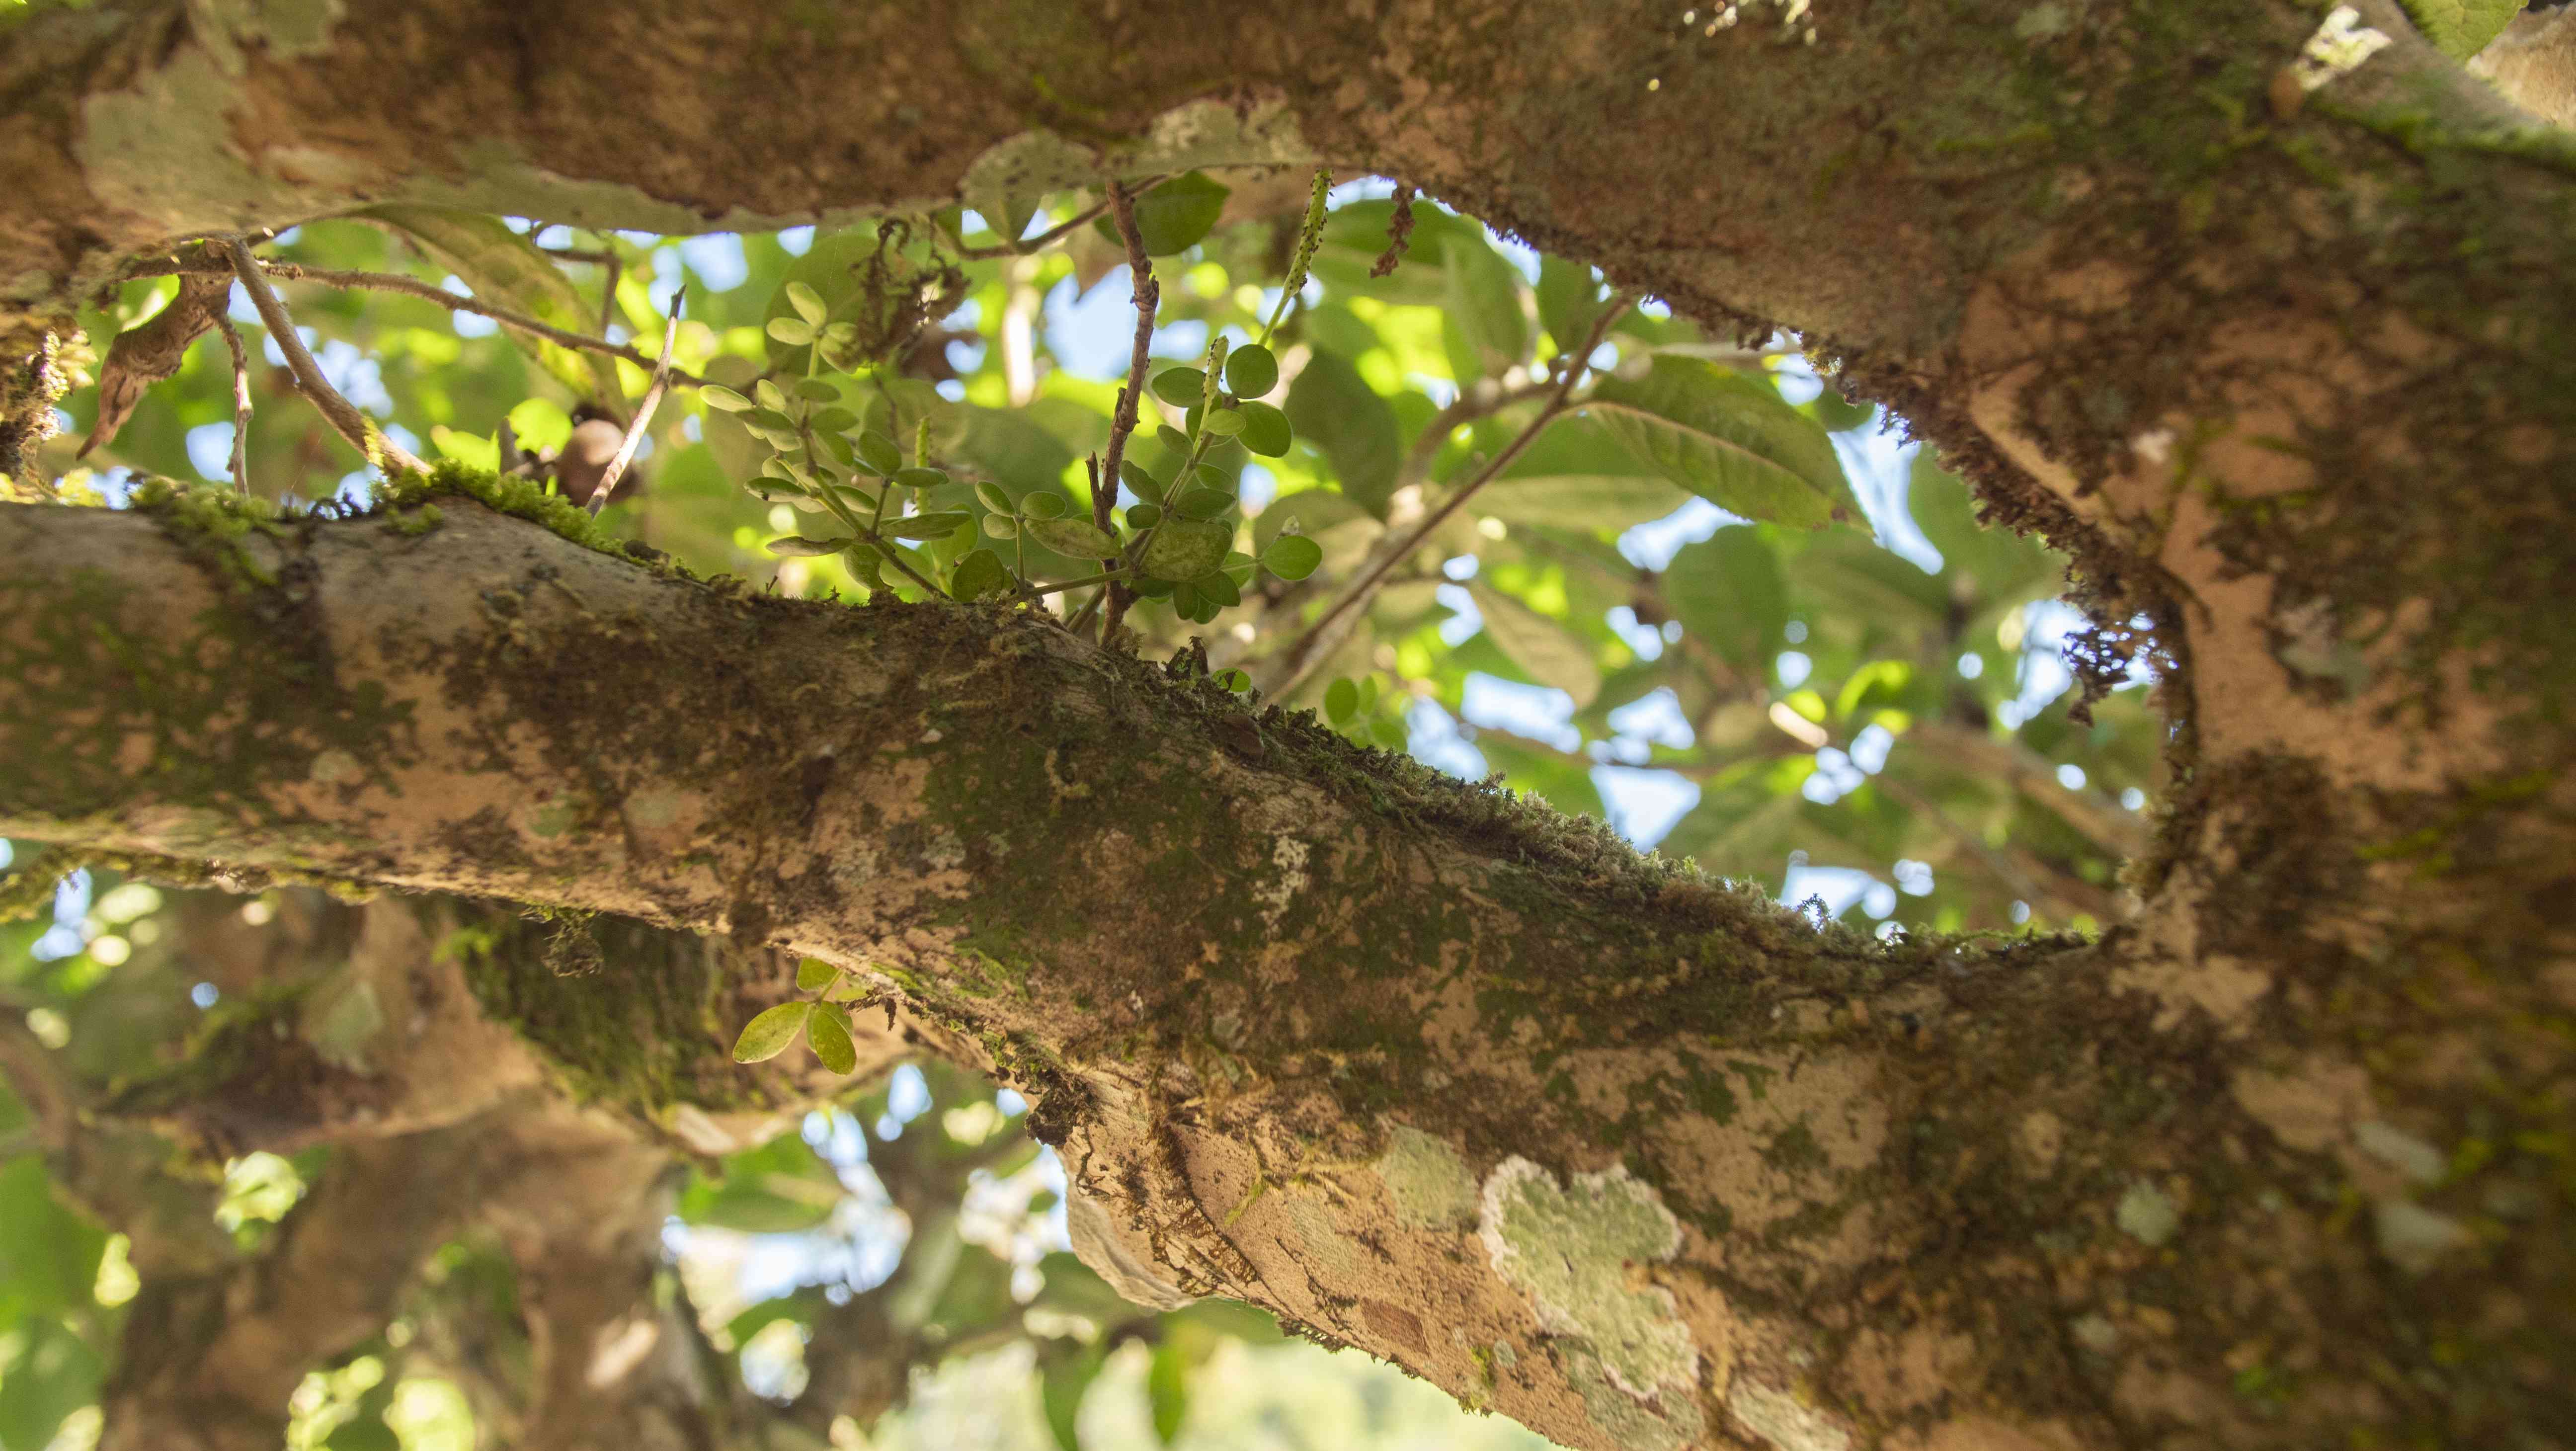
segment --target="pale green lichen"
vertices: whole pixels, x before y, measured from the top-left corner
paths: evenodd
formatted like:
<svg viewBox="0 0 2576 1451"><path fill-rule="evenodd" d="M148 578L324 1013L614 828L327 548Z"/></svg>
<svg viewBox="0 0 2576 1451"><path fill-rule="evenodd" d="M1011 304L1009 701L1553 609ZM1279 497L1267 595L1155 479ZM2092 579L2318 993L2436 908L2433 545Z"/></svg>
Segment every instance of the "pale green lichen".
<svg viewBox="0 0 2576 1451"><path fill-rule="evenodd" d="M1561 1348L1560 1357L1568 1378L1583 1398L1588 1417L1623 1451L1674 1451L1700 1442L1705 1423L1691 1395L1676 1386L1649 1403L1638 1399L1616 1383L1599 1357L1582 1341L1568 1341Z"/></svg>
<svg viewBox="0 0 2576 1451"><path fill-rule="evenodd" d="M1746 1376L1738 1376L1731 1388L1727 1403L1729 1411L1748 1429L1781 1451L1847 1451L1852 1441L1847 1431L1819 1411L1789 1393L1767 1387Z"/></svg>
<svg viewBox="0 0 2576 1451"><path fill-rule="evenodd" d="M2156 1186L2140 1180L2122 1195L2115 1212L2115 1219L2120 1229L2150 1247L2160 1246L2169 1241L2179 1227L2180 1215L2174 1201Z"/></svg>
<svg viewBox="0 0 2576 1451"><path fill-rule="evenodd" d="M1577 1176L1564 1188L1548 1170L1515 1156L1500 1164L1486 1180L1481 1197L1480 1232L1494 1271L1529 1297L1543 1326L1554 1334L1586 1341L1608 1378L1634 1398L1650 1399L1665 1387L1686 1388L1696 1382L1699 1352L1669 1290L1637 1281L1632 1266L1670 1260L1682 1246L1682 1226L1652 1186L1629 1176L1624 1167Z"/></svg>
<svg viewBox="0 0 2576 1451"><path fill-rule="evenodd" d="M1400 1224L1409 1229L1456 1230L1475 1226L1479 1199L1474 1178L1464 1161L1447 1143L1413 1128L1398 1126L1389 1136L1388 1146L1376 1165Z"/></svg>

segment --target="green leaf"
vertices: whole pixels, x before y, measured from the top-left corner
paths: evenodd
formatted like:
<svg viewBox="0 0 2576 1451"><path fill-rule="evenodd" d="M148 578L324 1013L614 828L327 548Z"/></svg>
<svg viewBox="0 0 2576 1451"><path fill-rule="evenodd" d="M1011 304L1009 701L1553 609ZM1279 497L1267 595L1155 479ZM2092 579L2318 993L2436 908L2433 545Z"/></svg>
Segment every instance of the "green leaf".
<svg viewBox="0 0 2576 1451"><path fill-rule="evenodd" d="M1227 608L1241 603L1240 589L1231 577L1221 570L1213 570L1188 582L1205 599Z"/></svg>
<svg viewBox="0 0 2576 1451"><path fill-rule="evenodd" d="M784 285L784 291L791 305L802 320L810 328L822 326L827 314L827 307L823 299L812 287L800 280L787 280Z"/></svg>
<svg viewBox="0 0 2576 1451"><path fill-rule="evenodd" d="M952 578L950 592L953 598L964 601L1007 592L1010 582L1009 572L995 551L979 547L965 555L959 562Z"/></svg>
<svg viewBox="0 0 2576 1451"><path fill-rule="evenodd" d="M1323 556L1322 547L1303 535L1281 535L1260 557L1261 566L1280 579L1294 581L1308 578L1320 564Z"/></svg>
<svg viewBox="0 0 2576 1451"><path fill-rule="evenodd" d="M1810 528L1857 517L1859 512L1830 441L1820 426L1781 400L1770 385L1703 360L1662 355L1643 380L1605 379L1596 389L1591 411L1616 437L1672 481L1745 518Z"/></svg>
<svg viewBox="0 0 2576 1451"><path fill-rule="evenodd" d="M2465 60L2481 51L2505 30L2515 16L2525 8L2521 0L2402 0L2405 9L2425 36L2455 60Z"/></svg>
<svg viewBox="0 0 2576 1451"><path fill-rule="evenodd" d="M1137 231L1148 258L1174 255L1202 240L1218 221L1231 189L1194 171L1169 179L1138 199L1134 206ZM1104 215L1095 227L1112 241L1121 241L1112 220Z"/></svg>
<svg viewBox="0 0 2576 1451"><path fill-rule="evenodd" d="M1167 1338L1155 1347L1149 1370L1147 1386L1154 1430L1159 1441L1167 1447L1176 1440L1187 1414L1189 1361L1177 1338Z"/></svg>
<svg viewBox="0 0 2576 1451"><path fill-rule="evenodd" d="M896 470L888 481L897 486L919 489L937 488L949 482L951 478L945 470L931 467L908 467Z"/></svg>
<svg viewBox="0 0 2576 1451"><path fill-rule="evenodd" d="M1041 1402L1047 1424L1060 1451L1082 1451L1077 1428L1078 1413L1085 1394L1100 1372L1104 1354L1098 1345L1066 1349L1065 1353L1048 1360L1042 1369L1040 1382Z"/></svg>
<svg viewBox="0 0 2576 1451"><path fill-rule="evenodd" d="M1316 349L1290 389L1285 412L1296 432L1322 451L1347 495L1383 520L1399 469L1402 443L1400 425L1390 404L1366 383L1352 363L1337 354Z"/></svg>
<svg viewBox="0 0 2576 1451"><path fill-rule="evenodd" d="M1882 548L1862 534L1834 535L1798 552L1788 565L1792 578L1802 590L1820 596L1826 609L1862 622L1889 637L1910 640L1942 629L1951 603L1942 581L1903 557Z"/></svg>
<svg viewBox="0 0 2576 1451"><path fill-rule="evenodd" d="M903 468L902 452L894 442L880 433L871 430L862 433L857 445L860 458L872 470L881 476L891 477Z"/></svg>
<svg viewBox="0 0 2576 1451"><path fill-rule="evenodd" d="M1234 496L1221 490L1200 485L1193 485L1183 491L1173 505L1174 512L1183 519L1202 520L1218 518L1235 505Z"/></svg>
<svg viewBox="0 0 2576 1451"><path fill-rule="evenodd" d="M970 523L972 514L965 509L941 509L884 521L880 531L888 537L908 540L941 538Z"/></svg>
<svg viewBox="0 0 2576 1451"><path fill-rule="evenodd" d="M1149 387L1156 397L1169 405L1186 408L1200 403L1204 395L1206 373L1197 367L1173 367L1154 374Z"/></svg>
<svg viewBox="0 0 2576 1451"><path fill-rule="evenodd" d="M838 968L825 961L811 956L799 959L796 981L799 991L813 991L829 985L838 975Z"/></svg>
<svg viewBox="0 0 2576 1451"><path fill-rule="evenodd" d="M1141 500L1157 499L1162 491L1161 483L1153 477L1151 473L1133 459L1122 459L1119 468L1120 480Z"/></svg>
<svg viewBox="0 0 2576 1451"><path fill-rule="evenodd" d="M1204 423L1207 432L1220 437L1230 438L1240 434L1246 426L1245 416L1239 411L1229 408L1217 408L1206 415Z"/></svg>
<svg viewBox="0 0 2576 1451"><path fill-rule="evenodd" d="M1015 515L991 512L982 519L982 527L985 533L994 539L1006 541L1016 539L1020 532L1020 524Z"/></svg>
<svg viewBox="0 0 2576 1451"><path fill-rule="evenodd" d="M789 317L768 319L765 330L770 337L789 346L803 347L812 343L815 336L814 328L800 319Z"/></svg>
<svg viewBox="0 0 2576 1451"><path fill-rule="evenodd" d="M1279 370L1275 356L1267 346L1253 344L1232 352L1227 359L1224 376L1228 390L1242 400L1258 399L1268 394L1277 385Z"/></svg>
<svg viewBox="0 0 2576 1451"><path fill-rule="evenodd" d="M1059 492L1044 491L1030 494L1020 501L1017 512L1033 521L1052 521L1067 517L1072 510L1069 497Z"/></svg>
<svg viewBox="0 0 2576 1451"><path fill-rule="evenodd" d="M1169 519L1155 532L1139 562L1143 571L1154 578L1176 582L1193 580L1220 566L1231 546L1234 531L1230 525L1214 520Z"/></svg>
<svg viewBox="0 0 2576 1451"><path fill-rule="evenodd" d="M824 378L805 378L796 380L792 388L793 395L811 402L829 404L837 403L841 396L839 388ZM830 414L818 416L816 421L818 426L837 428L848 426L848 422L855 421L855 415L843 422L825 423ZM792 289L803 284L790 284Z"/></svg>
<svg viewBox="0 0 2576 1451"><path fill-rule="evenodd" d="M1601 678L1593 648L1560 623L1477 581L1467 585L1495 645L1536 682L1560 689L1572 696L1578 709L1589 705L1600 690Z"/></svg>
<svg viewBox="0 0 2576 1451"><path fill-rule="evenodd" d="M1953 591L1976 601L1981 608L2020 603L2053 590L2063 578L2066 560L2035 536L2018 535L2004 525L1989 527L1977 522L1975 503L1964 482L1941 467L1930 446L1919 451L1910 472L1907 508L1928 540L1940 551Z"/></svg>
<svg viewBox="0 0 2576 1451"><path fill-rule="evenodd" d="M42 1448L51 1442L67 1416L97 1400L105 1368L97 1351L54 1316L25 1315L0 1340L0 1446Z"/></svg>
<svg viewBox="0 0 2576 1451"><path fill-rule="evenodd" d="M812 1003L806 1026L807 1039L816 1056L826 1068L837 1074L850 1074L858 1064L847 1011L833 1002Z"/></svg>
<svg viewBox="0 0 2576 1451"><path fill-rule="evenodd" d="M737 1063L761 1062L774 1057L785 1050L805 1027L812 1004L802 1000L774 1006L757 1015L743 1028L734 1046L733 1057Z"/></svg>
<svg viewBox="0 0 2576 1451"><path fill-rule="evenodd" d="M770 540L766 547L771 554L786 557L818 557L834 554L853 543L849 538L819 540L796 536L787 536Z"/></svg>
<svg viewBox="0 0 2576 1451"><path fill-rule="evenodd" d="M478 298L525 314L568 331L592 335L599 323L598 304L585 299L554 259L536 247L531 238L508 228L497 216L429 207L391 205L368 208L362 212L408 235L424 252L466 284ZM599 354L573 350L504 327L513 344L536 359L545 370L577 394L600 404L621 400L623 392L613 359Z"/></svg>
<svg viewBox="0 0 2576 1451"><path fill-rule="evenodd" d="M1286 455L1293 439L1294 431L1286 414L1277 407L1257 401L1244 401L1237 406L1245 422L1237 438L1254 454L1274 458Z"/></svg>
<svg viewBox="0 0 2576 1451"><path fill-rule="evenodd" d="M1658 474L1584 474L1523 476L1495 480L1477 495L1471 508L1510 523L1616 534L1637 524L1663 518L1689 502L1691 495Z"/></svg>
<svg viewBox="0 0 2576 1451"><path fill-rule="evenodd" d="M1727 662L1758 681L1768 679L1770 658L1786 646L1782 633L1790 614L1786 584L1777 553L1757 526L1720 527L1710 539L1686 546L1676 554L1662 576L1662 593L1682 627Z"/></svg>
<svg viewBox="0 0 2576 1451"><path fill-rule="evenodd" d="M1541 323L1561 351L1569 351L1581 345L1600 314L1601 288L1590 266L1567 261L1551 255L1542 255L1535 299Z"/></svg>
<svg viewBox="0 0 2576 1451"><path fill-rule="evenodd" d="M704 402L710 406L731 413L745 413L755 406L751 400L733 389L715 384L710 384L700 389L700 395Z"/></svg>
<svg viewBox="0 0 2576 1451"><path fill-rule="evenodd" d="M725 1159L720 1177L691 1183L680 1195L677 1211L684 1223L754 1233L789 1233L812 1229L827 1221L846 1192L831 1167L793 1132L781 1134L766 1144Z"/></svg>
<svg viewBox="0 0 2576 1451"><path fill-rule="evenodd" d="M1065 517L1052 519L1027 519L1022 526L1029 535L1047 547L1071 558L1109 558L1118 552L1117 541L1086 518Z"/></svg>
<svg viewBox="0 0 2576 1451"><path fill-rule="evenodd" d="M1479 376L1493 376L1528 359L1532 338L1522 299L1522 278L1516 269L1481 236L1462 231L1447 238L1444 250L1447 310L1480 364Z"/></svg>
<svg viewBox="0 0 2576 1451"><path fill-rule="evenodd" d="M1340 678L1330 682L1325 695L1325 708L1328 719L1336 726L1345 725L1359 712L1359 693L1357 685L1349 678Z"/></svg>
<svg viewBox="0 0 2576 1451"><path fill-rule="evenodd" d="M1129 507L1125 512L1126 523L1130 529L1140 531L1151 528L1163 517L1162 507L1153 503L1139 503Z"/></svg>
<svg viewBox="0 0 2576 1451"><path fill-rule="evenodd" d="M989 511L996 514L1009 515L1016 512L1014 503L1008 494L997 485L989 481L978 481L974 486L974 491L979 502Z"/></svg>

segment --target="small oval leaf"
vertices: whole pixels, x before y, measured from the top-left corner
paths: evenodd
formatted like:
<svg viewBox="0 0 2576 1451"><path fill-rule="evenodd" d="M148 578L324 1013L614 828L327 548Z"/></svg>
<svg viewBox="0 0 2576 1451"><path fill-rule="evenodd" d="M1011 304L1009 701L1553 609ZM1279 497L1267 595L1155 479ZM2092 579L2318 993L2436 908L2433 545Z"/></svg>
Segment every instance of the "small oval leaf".
<svg viewBox="0 0 2576 1451"><path fill-rule="evenodd" d="M971 521L972 515L964 509L944 509L888 520L881 527L881 532L890 537L900 539L928 539L946 536Z"/></svg>
<svg viewBox="0 0 2576 1451"><path fill-rule="evenodd" d="M1234 531L1229 524L1213 520L1172 519L1164 522L1150 540L1139 562L1145 572L1155 578L1178 582L1196 579L1221 565L1231 545Z"/></svg>
<svg viewBox="0 0 2576 1451"><path fill-rule="evenodd" d="M766 325L767 335L787 346L803 346L811 344L815 335L812 325L796 318L781 317L770 319Z"/></svg>
<svg viewBox="0 0 2576 1451"><path fill-rule="evenodd" d="M883 476L892 476L903 467L900 450L890 439L872 430L863 433L858 442L859 456L873 471Z"/></svg>
<svg viewBox="0 0 2576 1451"><path fill-rule="evenodd" d="M1252 453L1266 457L1283 457L1288 451L1293 438L1293 429L1285 413L1272 405L1256 401L1245 401L1237 407L1245 422L1238 438Z"/></svg>
<svg viewBox="0 0 2576 1451"><path fill-rule="evenodd" d="M812 991L828 985L838 974L838 969L826 961L811 956L799 959L796 982L799 990Z"/></svg>
<svg viewBox="0 0 2576 1451"><path fill-rule="evenodd" d="M763 1011L744 1026L733 1048L733 1058L738 1064L765 1061L782 1053L805 1027L812 1005L804 1000L778 1005Z"/></svg>
<svg viewBox="0 0 2576 1451"><path fill-rule="evenodd" d="M1280 536L1261 557L1261 566L1280 579L1294 581L1308 578L1320 564L1323 557L1322 547L1306 536L1289 534Z"/></svg>
<svg viewBox="0 0 2576 1451"><path fill-rule="evenodd" d="M1174 511L1180 518L1198 520L1215 519L1234 506L1235 500L1232 495L1216 489L1202 486L1192 486L1182 492L1173 505Z"/></svg>
<svg viewBox="0 0 2576 1451"><path fill-rule="evenodd" d="M1277 384L1279 370L1276 358L1266 346L1254 344L1233 352L1227 362L1224 375L1228 390L1241 399L1256 399L1268 394Z"/></svg>
<svg viewBox="0 0 2576 1451"><path fill-rule="evenodd" d="M985 548L978 548L966 554L959 562L952 578L950 592L954 599L965 601L1006 592L1010 584L1009 572L995 552Z"/></svg>
<svg viewBox="0 0 2576 1451"><path fill-rule="evenodd" d="M769 541L766 547L773 555L789 557L818 557L834 554L853 543L849 538L818 540L797 536L786 536Z"/></svg>
<svg viewBox="0 0 2576 1451"><path fill-rule="evenodd" d="M1027 519L1022 526L1031 537L1058 553L1077 558L1105 558L1118 553L1118 542L1087 519L1068 517L1051 519Z"/></svg>
<svg viewBox="0 0 2576 1451"><path fill-rule="evenodd" d="M805 1025L808 1044L825 1067L836 1074L850 1074L858 1064L847 1011L830 1001L813 1003Z"/></svg>
<svg viewBox="0 0 2576 1451"><path fill-rule="evenodd" d="M753 401L734 389L715 384L708 384L701 388L700 396L707 405L729 413L744 413L756 406Z"/></svg>
<svg viewBox="0 0 2576 1451"><path fill-rule="evenodd" d="M1173 367L1158 373L1151 380L1151 390L1157 398L1172 406L1185 407L1198 403L1203 395L1206 375L1203 370L1193 367Z"/></svg>
<svg viewBox="0 0 2576 1451"><path fill-rule="evenodd" d="M1023 516L1033 521L1049 521L1064 518L1070 513L1070 499L1062 493L1051 491L1031 493L1020 502L1019 511Z"/></svg>

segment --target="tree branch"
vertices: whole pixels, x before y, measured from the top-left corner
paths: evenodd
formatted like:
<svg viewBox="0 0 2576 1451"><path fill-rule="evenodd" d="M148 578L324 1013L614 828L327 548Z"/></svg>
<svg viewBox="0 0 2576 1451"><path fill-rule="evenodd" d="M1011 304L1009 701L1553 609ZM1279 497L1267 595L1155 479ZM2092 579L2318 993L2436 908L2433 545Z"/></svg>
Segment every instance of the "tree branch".
<svg viewBox="0 0 2576 1451"><path fill-rule="evenodd" d="M303 343L285 307L268 284L258 264L243 242L236 238L221 244L236 274L284 356L300 388L338 433L372 466L387 472L426 473L427 465L390 440L332 387Z"/></svg>

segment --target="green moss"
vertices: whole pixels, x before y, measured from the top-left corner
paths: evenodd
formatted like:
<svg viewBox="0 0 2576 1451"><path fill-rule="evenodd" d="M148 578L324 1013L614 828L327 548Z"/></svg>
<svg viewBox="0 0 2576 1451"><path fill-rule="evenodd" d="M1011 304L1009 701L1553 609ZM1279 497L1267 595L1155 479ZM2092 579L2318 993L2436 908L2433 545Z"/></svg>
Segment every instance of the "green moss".
<svg viewBox="0 0 2576 1451"><path fill-rule="evenodd" d="M720 998L735 985L700 940L623 919L580 914L565 921L514 921L447 936L441 945L461 963L467 985L485 1011L539 1050L572 1097L655 1122L663 1110L685 1103L716 1111L764 1105L750 1078L731 1070L730 1036L716 1020ZM581 932L591 944L581 960L614 965L615 971L566 976L560 968L575 957L554 940L565 931Z"/></svg>

